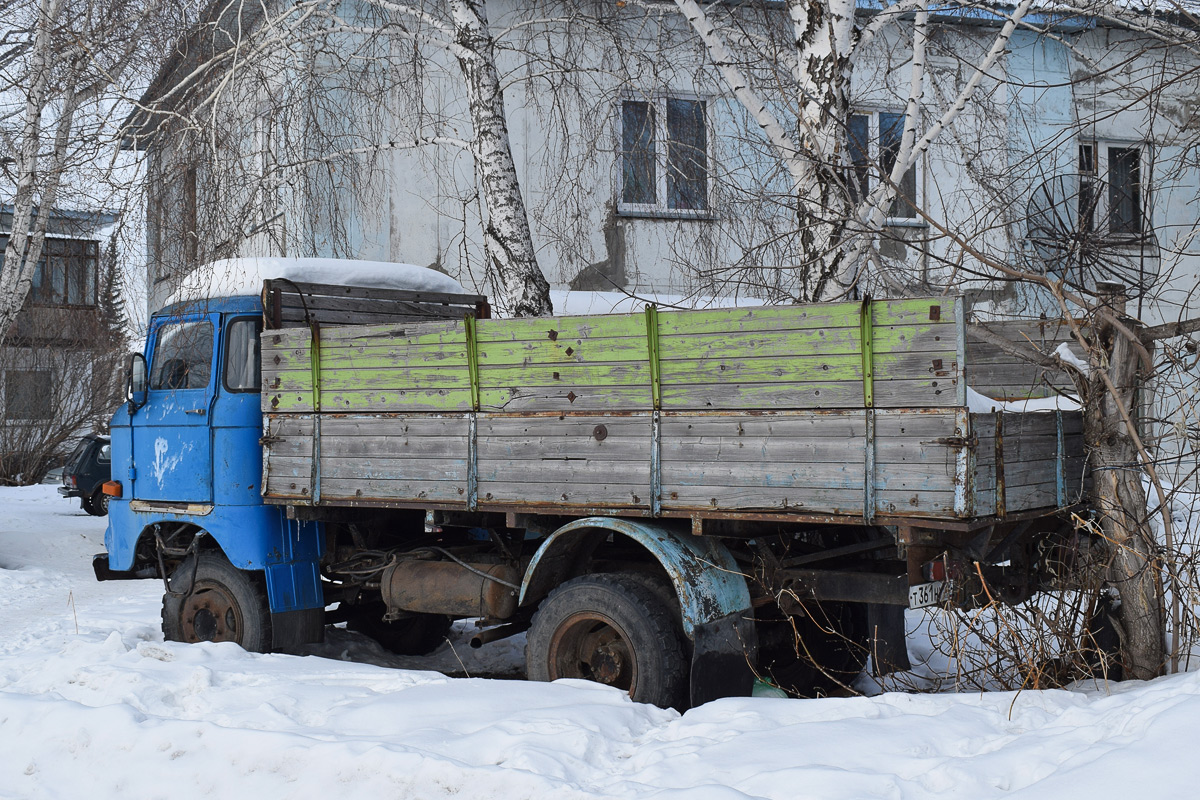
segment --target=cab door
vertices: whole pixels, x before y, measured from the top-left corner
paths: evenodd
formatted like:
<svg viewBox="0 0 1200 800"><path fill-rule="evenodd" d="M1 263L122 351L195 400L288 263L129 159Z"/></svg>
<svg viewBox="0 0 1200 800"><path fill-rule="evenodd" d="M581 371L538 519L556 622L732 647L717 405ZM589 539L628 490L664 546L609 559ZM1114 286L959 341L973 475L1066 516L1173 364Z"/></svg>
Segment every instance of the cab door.
<svg viewBox="0 0 1200 800"><path fill-rule="evenodd" d="M181 314L155 321L150 333L150 370L147 403L132 419L134 474L132 499L189 503L213 503L212 435L210 420L215 390L214 361L219 314Z"/></svg>

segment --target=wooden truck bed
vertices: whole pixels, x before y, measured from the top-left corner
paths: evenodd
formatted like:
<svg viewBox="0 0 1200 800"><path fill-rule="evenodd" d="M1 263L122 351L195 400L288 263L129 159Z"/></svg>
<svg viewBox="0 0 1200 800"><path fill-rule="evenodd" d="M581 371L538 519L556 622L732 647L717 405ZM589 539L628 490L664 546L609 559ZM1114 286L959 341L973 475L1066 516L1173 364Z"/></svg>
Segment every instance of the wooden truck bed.
<svg viewBox="0 0 1200 800"><path fill-rule="evenodd" d="M642 516L704 517L798 515L881 522L903 518L965 520L1061 507L1079 501L1085 473L1079 412L971 414L966 407L966 380L971 364L962 297L690 311L647 310L644 314L297 327L263 333L264 497L268 502L292 505L351 505ZM989 351L987 375L1006 374Z"/></svg>

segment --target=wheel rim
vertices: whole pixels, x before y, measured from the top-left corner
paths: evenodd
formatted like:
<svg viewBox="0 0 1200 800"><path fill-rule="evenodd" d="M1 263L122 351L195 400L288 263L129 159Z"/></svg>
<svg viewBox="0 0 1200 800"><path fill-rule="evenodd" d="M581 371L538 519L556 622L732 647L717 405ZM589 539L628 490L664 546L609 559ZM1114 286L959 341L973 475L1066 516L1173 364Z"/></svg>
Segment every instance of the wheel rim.
<svg viewBox="0 0 1200 800"><path fill-rule="evenodd" d="M243 626L241 610L229 589L217 583L198 583L193 592L185 599L182 610L184 640L191 643L203 641L230 642L240 643Z"/></svg>
<svg viewBox="0 0 1200 800"><path fill-rule="evenodd" d="M608 685L627 691L632 695L637 684L637 661L625 633L612 619L595 612L580 612L570 616L556 630L549 644L549 678L553 680L561 678L583 679Z"/></svg>

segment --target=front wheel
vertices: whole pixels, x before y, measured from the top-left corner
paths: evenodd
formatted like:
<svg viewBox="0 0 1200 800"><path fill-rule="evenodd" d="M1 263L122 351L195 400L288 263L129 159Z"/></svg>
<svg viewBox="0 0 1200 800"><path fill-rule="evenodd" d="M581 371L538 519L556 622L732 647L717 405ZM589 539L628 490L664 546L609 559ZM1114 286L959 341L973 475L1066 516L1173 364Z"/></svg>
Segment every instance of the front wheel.
<svg viewBox="0 0 1200 800"><path fill-rule="evenodd" d="M162 628L166 640L191 643L204 641L233 642L251 652L268 652L271 648L271 628L269 607L264 587L254 574L234 567L221 553L208 551L193 554L184 559L172 575L169 582L170 592L163 595Z"/></svg>
<svg viewBox="0 0 1200 800"><path fill-rule="evenodd" d="M533 618L526 644L527 678L546 681L564 678L584 679L610 685L627 692L633 700L665 707L682 705L686 687L687 666L677 632L678 622L659 595L639 580L621 574L598 574L576 578L563 584L548 595Z"/></svg>
<svg viewBox="0 0 1200 800"><path fill-rule="evenodd" d="M92 495L83 497L81 501L82 509L87 513L94 516L103 516L107 515L109 506L109 496L103 493L101 489L97 488Z"/></svg>

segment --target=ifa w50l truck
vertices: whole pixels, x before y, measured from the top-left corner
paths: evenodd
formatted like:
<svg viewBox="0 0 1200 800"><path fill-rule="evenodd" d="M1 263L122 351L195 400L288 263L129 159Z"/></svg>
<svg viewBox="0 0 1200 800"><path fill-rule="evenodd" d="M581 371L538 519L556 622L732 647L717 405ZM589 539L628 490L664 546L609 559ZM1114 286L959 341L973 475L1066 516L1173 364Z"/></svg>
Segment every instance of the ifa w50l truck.
<svg viewBox="0 0 1200 800"><path fill-rule="evenodd" d="M326 625L343 622L397 652L422 654L438 646L453 620L475 619L480 643L524 632L529 679L582 678L618 687L639 701L678 707L749 692L757 675L799 694L851 680L868 661L877 672L906 668L904 610L986 596L1018 602L1045 585L1044 555L1074 536L1063 517L1083 496L1085 473L1079 412L972 413L966 384L996 397L1040 379L996 349L967 338L965 299L950 297L686 311L647 307L641 313L492 320L484 298L471 295L304 282L296 271L241 292L171 305L152 317L145 352L130 356L129 400L112 418L112 476L107 551L95 558L96 577L164 580L162 627L169 641L232 641L257 652L320 641Z"/></svg>

